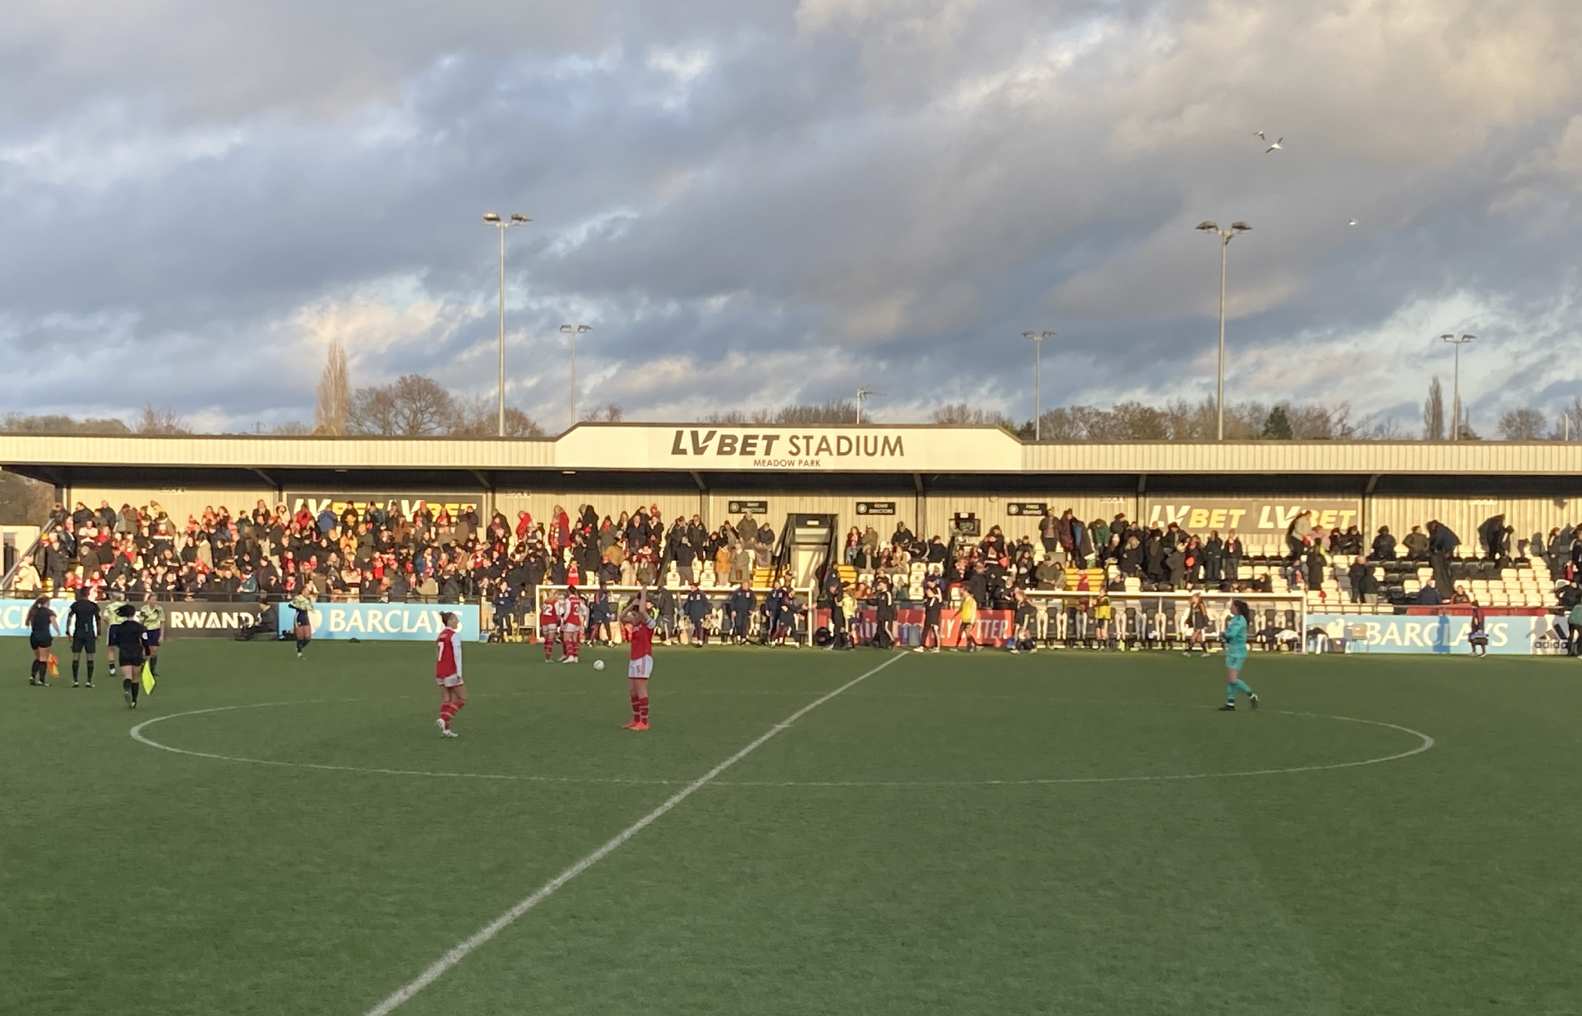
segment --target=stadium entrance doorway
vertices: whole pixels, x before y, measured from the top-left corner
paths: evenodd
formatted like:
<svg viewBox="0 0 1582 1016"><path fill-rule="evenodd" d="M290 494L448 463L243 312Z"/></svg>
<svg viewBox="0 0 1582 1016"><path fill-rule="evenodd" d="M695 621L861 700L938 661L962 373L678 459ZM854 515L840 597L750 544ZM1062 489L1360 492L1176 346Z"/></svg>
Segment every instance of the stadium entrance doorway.
<svg viewBox="0 0 1582 1016"><path fill-rule="evenodd" d="M832 514L790 514L782 531L780 547L776 556L776 567L781 574L788 575L797 587L818 587L826 562L838 560L839 550L836 544L839 539L836 516Z"/></svg>

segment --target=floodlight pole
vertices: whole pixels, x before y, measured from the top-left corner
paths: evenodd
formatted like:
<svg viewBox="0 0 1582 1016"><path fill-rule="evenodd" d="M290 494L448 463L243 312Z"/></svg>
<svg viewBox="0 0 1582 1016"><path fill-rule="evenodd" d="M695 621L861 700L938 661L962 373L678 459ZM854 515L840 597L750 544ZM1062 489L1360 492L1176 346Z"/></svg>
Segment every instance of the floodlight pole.
<svg viewBox="0 0 1582 1016"><path fill-rule="evenodd" d="M1026 331L1022 335L1033 342L1035 347L1035 443L1041 441L1041 346L1043 341L1056 335L1056 331L1044 331L1040 332Z"/></svg>
<svg viewBox="0 0 1582 1016"><path fill-rule="evenodd" d="M1461 407L1459 397L1459 355L1461 346L1475 340L1475 336L1467 334L1458 336L1448 333L1441 336L1442 340L1454 345L1453 393L1453 422L1450 440L1454 442L1459 440L1459 434L1461 427Z"/></svg>
<svg viewBox="0 0 1582 1016"><path fill-rule="evenodd" d="M506 229L527 224L532 219L520 213L514 213L506 220L496 213L490 212L483 216L484 223L497 228L499 238L498 253L499 287L498 332L498 397L497 436L505 437L505 244L504 235Z"/></svg>
<svg viewBox="0 0 1582 1016"><path fill-rule="evenodd" d="M560 331L568 335L570 344L570 390L569 394L570 410L570 420L568 426L575 426L577 422L577 390L576 347L577 337L582 334L591 331L591 326L584 324L564 324L560 326Z"/></svg>
<svg viewBox="0 0 1582 1016"><path fill-rule="evenodd" d="M1217 382L1217 440L1224 441L1224 404L1226 305L1228 254L1228 243L1238 234L1252 230L1246 222L1233 222L1228 229L1220 229L1213 221L1205 221L1194 228L1200 231L1218 236L1221 241L1221 279L1219 299L1219 326Z"/></svg>

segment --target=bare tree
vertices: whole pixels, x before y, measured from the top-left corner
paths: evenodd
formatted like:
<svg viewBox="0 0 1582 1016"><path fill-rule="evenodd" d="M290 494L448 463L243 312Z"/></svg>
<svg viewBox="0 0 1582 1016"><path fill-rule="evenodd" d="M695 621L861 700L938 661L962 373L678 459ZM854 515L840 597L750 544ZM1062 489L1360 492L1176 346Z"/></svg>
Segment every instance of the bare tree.
<svg viewBox="0 0 1582 1016"><path fill-rule="evenodd" d="M1498 423L1498 432L1503 440L1516 441L1531 441L1542 440L1547 436L1548 422L1544 414L1536 409L1528 408L1521 408L1503 413Z"/></svg>
<svg viewBox="0 0 1582 1016"><path fill-rule="evenodd" d="M855 404L850 400L835 399L823 403L795 404L773 408L763 408L751 410L727 410L710 413L700 419L699 423L734 425L792 425L805 426L850 425L855 415Z"/></svg>
<svg viewBox="0 0 1582 1016"><path fill-rule="evenodd" d="M409 373L389 385L358 389L352 400L348 421L350 432L358 434L409 437L427 437L447 433L457 425L459 416L457 402L451 394L430 377Z"/></svg>
<svg viewBox="0 0 1582 1016"><path fill-rule="evenodd" d="M971 406L966 403L956 403L942 406L934 410L930 417L933 424L944 426L996 426L1015 431L1018 427L1000 411Z"/></svg>
<svg viewBox="0 0 1582 1016"><path fill-rule="evenodd" d="M451 436L482 438L496 437L499 433L499 423L497 405L491 397L483 396L469 402L457 399L456 420L448 431ZM507 407L504 416L504 436L508 438L537 438L546 436L545 429L524 412L516 407Z"/></svg>
<svg viewBox="0 0 1582 1016"><path fill-rule="evenodd" d="M288 421L272 427L270 433L277 436L306 436L321 432L301 421Z"/></svg>
<svg viewBox="0 0 1582 1016"><path fill-rule="evenodd" d="M580 418L585 422L601 422L608 423L621 422L624 418L624 412L618 404L612 402L605 405L583 410Z"/></svg>
<svg viewBox="0 0 1582 1016"><path fill-rule="evenodd" d="M121 435L133 433L131 429L123 420L110 418L85 418L80 420L64 415L29 415L12 412L0 419L0 432L18 434L63 435L73 434L88 435Z"/></svg>
<svg viewBox="0 0 1582 1016"><path fill-rule="evenodd" d="M155 436L168 435L182 435L191 433L183 421L171 407L155 407L152 402L147 402L133 430L138 434Z"/></svg>
<svg viewBox="0 0 1582 1016"><path fill-rule="evenodd" d="M54 499L54 488L48 483L27 478L16 473L0 471L0 525L39 525L47 517Z"/></svg>
<svg viewBox="0 0 1582 1016"><path fill-rule="evenodd" d="M1436 374L1431 380L1427 398L1423 404L1424 438L1429 441L1443 441L1446 436L1446 416L1442 386Z"/></svg>
<svg viewBox="0 0 1582 1016"><path fill-rule="evenodd" d="M397 434L397 411L395 395L390 386L360 388L355 392L348 418L348 429L351 434L392 436Z"/></svg>
<svg viewBox="0 0 1582 1016"><path fill-rule="evenodd" d="M317 396L314 417L314 433L338 436L347 434L352 405L352 396L349 380L349 373L345 351L341 341L331 342L317 388Z"/></svg>

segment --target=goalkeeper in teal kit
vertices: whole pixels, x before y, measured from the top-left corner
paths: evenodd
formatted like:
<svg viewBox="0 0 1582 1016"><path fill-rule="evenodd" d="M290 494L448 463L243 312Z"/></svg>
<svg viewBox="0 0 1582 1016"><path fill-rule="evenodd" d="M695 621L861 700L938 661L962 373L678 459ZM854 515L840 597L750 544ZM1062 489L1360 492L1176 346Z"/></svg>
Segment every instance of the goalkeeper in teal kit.
<svg viewBox="0 0 1582 1016"><path fill-rule="evenodd" d="M1259 701L1258 697L1240 677L1240 672L1247 660L1250 608L1244 600L1233 600L1231 607L1231 616L1225 627L1222 638L1226 651L1227 691L1227 703L1221 707L1221 711L1235 711L1238 693L1245 693L1248 697L1250 708L1257 709Z"/></svg>

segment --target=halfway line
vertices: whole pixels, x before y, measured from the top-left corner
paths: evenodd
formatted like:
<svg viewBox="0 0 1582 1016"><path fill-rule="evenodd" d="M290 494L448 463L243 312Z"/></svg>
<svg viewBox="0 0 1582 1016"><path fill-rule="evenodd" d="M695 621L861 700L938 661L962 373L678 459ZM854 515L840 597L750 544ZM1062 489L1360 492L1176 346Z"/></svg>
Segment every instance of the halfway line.
<svg viewBox="0 0 1582 1016"><path fill-rule="evenodd" d="M579 875L613 852L638 833L714 780L721 774L808 713L903 658L897 653L881 664L803 707L666 800L657 807L457 945L428 967L416 978L396 991L367 1012L366 1016L386 1016L435 981L477 949Z"/></svg>

